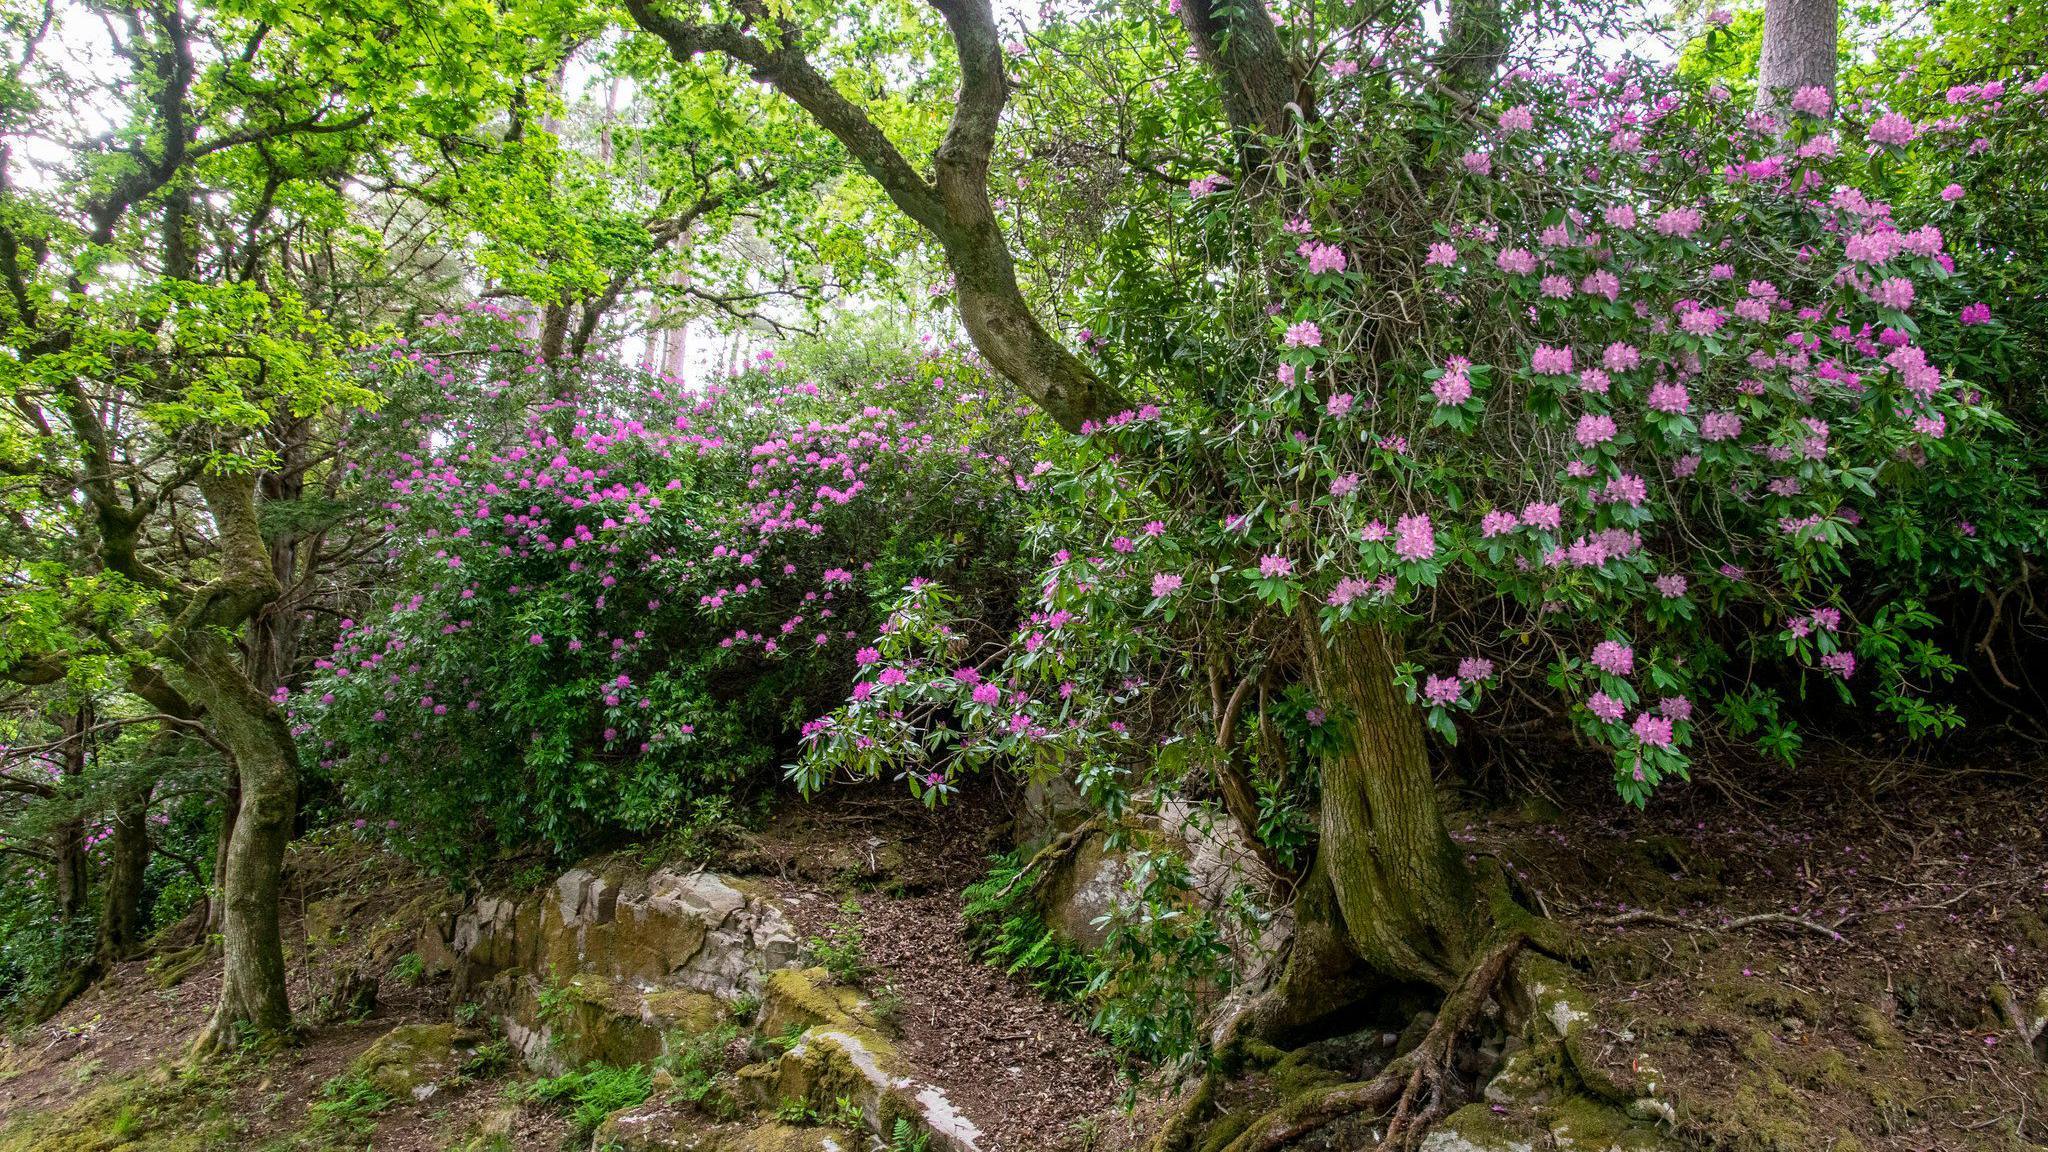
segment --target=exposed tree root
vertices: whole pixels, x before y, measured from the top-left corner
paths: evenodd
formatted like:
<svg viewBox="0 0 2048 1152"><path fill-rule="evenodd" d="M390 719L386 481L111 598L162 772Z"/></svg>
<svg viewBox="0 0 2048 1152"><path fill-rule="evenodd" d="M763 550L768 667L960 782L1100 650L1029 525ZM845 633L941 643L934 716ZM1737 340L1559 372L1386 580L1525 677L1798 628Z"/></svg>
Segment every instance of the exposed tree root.
<svg viewBox="0 0 2048 1152"><path fill-rule="evenodd" d="M1807 918L1779 913L1760 913L1737 918L1720 925L1709 925L1654 911L1638 910L1597 920L1593 923L1605 926L1619 926L1637 923L1647 923L1711 933L1733 931L1760 926L1780 926L1801 928L1819 934L1839 943L1846 939L1837 928L1847 921L1839 921L1832 926Z"/></svg>
<svg viewBox="0 0 2048 1152"><path fill-rule="evenodd" d="M1405 1148L1413 1146L1430 1125L1447 1113L1445 1089L1457 1042L1473 1024L1502 981L1513 958L1528 939L1519 930L1500 939L1485 952L1450 993L1421 1043L1369 1080L1330 1087L1296 1098L1257 1119L1227 1147L1226 1152L1269 1152L1336 1121L1361 1112L1393 1109L1382 1147Z"/></svg>

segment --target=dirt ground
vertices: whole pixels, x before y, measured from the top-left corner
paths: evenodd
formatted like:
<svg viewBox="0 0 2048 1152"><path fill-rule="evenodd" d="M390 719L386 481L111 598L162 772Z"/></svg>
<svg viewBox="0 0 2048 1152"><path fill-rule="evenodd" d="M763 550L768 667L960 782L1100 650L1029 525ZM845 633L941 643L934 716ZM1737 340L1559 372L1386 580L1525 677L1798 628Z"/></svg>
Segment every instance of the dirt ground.
<svg viewBox="0 0 2048 1152"><path fill-rule="evenodd" d="M1593 956L1584 978L1596 998L1601 1061L1618 1076L1655 1076L1678 1107L1672 1135L1698 1148L1797 1152L1859 1148L1915 1151L2048 1148L2048 1041L2033 1053L1993 1009L1993 985L2008 986L2023 1004L2048 987L2048 802L2038 788L1960 775L1928 778L1873 802L1841 788L1756 796L1702 785L1673 790L1645 814L1622 809L1596 785L1454 820L1455 839L1510 866L1529 903L1578 930ZM1172 1105L1174 1087L1157 1076L1133 1083L1076 1012L975 961L962 937L961 893L1003 845L1002 816L987 802L931 812L882 792L833 797L739 838L722 863L769 883L804 936L858 929L873 993L889 999L903 1054L983 1130L988 1152L1136 1147ZM140 962L122 966L51 1021L0 1041L0 1149L107 1149L443 1152L487 1132L503 1133L496 1149L561 1149L570 1135L559 1115L512 1099L522 1074L506 1068L423 1101L401 1101L345 1124L321 1122L313 1107L357 1055L396 1024L449 1019L447 985L384 979L376 1012L362 1020L307 1027L293 1048L244 1054L198 1077L174 1071L217 991L217 964L164 989ZM295 850L292 941L303 906L332 891L367 896L364 914L397 906L432 885L391 860ZM68 1108L79 1115L117 1085L129 1109L178 1109L176 1123L150 1128L134 1143L20 1142L29 1123ZM293 948L294 1002L306 1004L349 950Z"/></svg>

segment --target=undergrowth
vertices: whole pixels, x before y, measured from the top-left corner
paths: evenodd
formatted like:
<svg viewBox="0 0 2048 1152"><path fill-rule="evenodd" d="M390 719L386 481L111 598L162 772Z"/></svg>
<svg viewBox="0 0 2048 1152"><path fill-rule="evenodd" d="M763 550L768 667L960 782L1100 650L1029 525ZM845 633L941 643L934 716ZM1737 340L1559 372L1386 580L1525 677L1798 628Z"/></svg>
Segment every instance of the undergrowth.
<svg viewBox="0 0 2048 1152"><path fill-rule="evenodd" d="M558 1076L537 1080L523 1091L527 1099L553 1107L566 1113L573 1129L579 1136L588 1138L610 1113L644 1104L652 1092L652 1078L645 1065L615 1066L593 1062Z"/></svg>

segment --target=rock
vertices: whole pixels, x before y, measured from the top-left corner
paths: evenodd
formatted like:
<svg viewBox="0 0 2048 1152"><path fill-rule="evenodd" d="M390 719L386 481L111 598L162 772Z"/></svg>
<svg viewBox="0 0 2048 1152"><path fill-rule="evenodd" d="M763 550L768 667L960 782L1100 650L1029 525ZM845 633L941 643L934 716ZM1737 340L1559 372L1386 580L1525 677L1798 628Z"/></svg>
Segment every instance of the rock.
<svg viewBox="0 0 2048 1152"><path fill-rule="evenodd" d="M878 1033L859 1027L823 1026L812 1028L778 1060L745 1066L737 1073L741 1095L765 1111L773 1111L788 1101L800 1100L819 1110L835 1108L843 1098L858 1108L871 1131L886 1136L901 1118L930 1133L932 1147L948 1152L978 1152L979 1129L957 1111L939 1088L919 1084L907 1076L892 1044Z"/></svg>
<svg viewBox="0 0 2048 1152"><path fill-rule="evenodd" d="M709 994L687 989L666 989L649 992L586 974L552 986L526 973L503 973L486 989L485 1003L503 1023L507 1040L530 1068L552 1076L593 1061L618 1066L651 1063L666 1055L675 1038L714 1031L726 1014L725 1004Z"/></svg>
<svg viewBox="0 0 2048 1152"><path fill-rule="evenodd" d="M834 984L828 972L820 967L801 970L788 969L771 974L764 987L757 1029L762 1035L772 1038L820 1025L875 1027L865 1002L856 990Z"/></svg>
<svg viewBox="0 0 2048 1152"><path fill-rule="evenodd" d="M711 873L661 870L644 877L630 871L577 868L563 874L551 888L517 901L488 897L479 899L457 919L450 943L467 970L468 983L481 983L500 972L519 969L535 975L584 973L646 989L681 986L728 998L757 993L769 972L795 964L799 949L798 939L777 906Z"/></svg>
<svg viewBox="0 0 2048 1152"><path fill-rule="evenodd" d="M403 1024L380 1037L351 1064L350 1072L395 1099L425 1100L434 1094L441 1085L458 1074L463 1060L475 1051L476 1035L447 1024Z"/></svg>

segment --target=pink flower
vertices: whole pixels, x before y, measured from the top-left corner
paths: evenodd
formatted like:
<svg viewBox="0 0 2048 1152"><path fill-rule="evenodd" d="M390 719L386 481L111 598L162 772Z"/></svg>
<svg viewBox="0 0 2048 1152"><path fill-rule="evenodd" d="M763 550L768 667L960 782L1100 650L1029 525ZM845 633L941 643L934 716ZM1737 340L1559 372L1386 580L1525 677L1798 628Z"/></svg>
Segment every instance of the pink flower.
<svg viewBox="0 0 2048 1152"><path fill-rule="evenodd" d="M1351 411L1354 403L1354 396L1349 393L1339 393L1331 396L1326 403L1326 414L1333 419L1342 419Z"/></svg>
<svg viewBox="0 0 2048 1152"><path fill-rule="evenodd" d="M1462 686L1458 679L1432 675L1427 678L1423 691L1424 701L1433 706L1444 706L1455 702L1462 696Z"/></svg>
<svg viewBox="0 0 2048 1152"><path fill-rule="evenodd" d="M1507 133L1532 130L1534 126L1533 110L1528 105L1518 105L1505 110L1500 114L1498 123L1501 130Z"/></svg>
<svg viewBox="0 0 2048 1152"><path fill-rule="evenodd" d="M1457 259L1457 250L1453 244L1446 242L1439 242L1430 244L1425 263L1430 266L1443 267L1450 267L1455 266Z"/></svg>
<svg viewBox="0 0 2048 1152"><path fill-rule="evenodd" d="M1491 174L1492 160L1490 154L1482 151L1467 152L1461 159L1463 167L1470 173L1483 176Z"/></svg>
<svg viewBox="0 0 2048 1152"><path fill-rule="evenodd" d="M877 649L873 647L863 647L856 652L856 663L860 666L868 666L879 662L881 657Z"/></svg>
<svg viewBox="0 0 2048 1152"><path fill-rule="evenodd" d="M995 683L982 683L975 688L972 694L972 698L977 704L992 705L999 702L1001 695L1001 690Z"/></svg>
<svg viewBox="0 0 2048 1152"><path fill-rule="evenodd" d="M1880 283L1872 294L1872 299L1882 307L1903 311L1910 309L1915 299L1915 288L1912 280L1900 277L1886 279Z"/></svg>
<svg viewBox="0 0 2048 1152"><path fill-rule="evenodd" d="M1559 274L1551 274L1543 277L1539 283L1539 291L1543 297L1553 299L1570 299L1574 290L1570 277Z"/></svg>
<svg viewBox="0 0 2048 1152"><path fill-rule="evenodd" d="M1618 700L1603 692L1595 692L1588 699L1586 703L1588 710L1600 720L1611 723L1622 718L1627 708Z"/></svg>
<svg viewBox="0 0 2048 1152"><path fill-rule="evenodd" d="M1524 248L1509 248L1500 252L1496 258L1496 265L1501 271L1518 275L1529 275L1536 271L1538 264L1535 256Z"/></svg>
<svg viewBox="0 0 2048 1152"><path fill-rule="evenodd" d="M1944 188L1940 194L1942 200L1946 202L1953 202L1964 198L1966 191L1960 184L1952 183Z"/></svg>
<svg viewBox="0 0 2048 1152"><path fill-rule="evenodd" d="M1881 145L1903 145L1912 141L1917 134L1917 130L1910 120L1896 112L1886 112L1870 125L1866 135L1871 142Z"/></svg>
<svg viewBox="0 0 2048 1152"><path fill-rule="evenodd" d="M1489 679L1493 675L1494 667L1492 661L1482 657L1466 657L1459 663L1458 676L1463 681L1477 681Z"/></svg>
<svg viewBox="0 0 2048 1152"><path fill-rule="evenodd" d="M1660 595L1668 599L1675 599L1683 596L1688 588L1688 582L1685 576L1678 574L1665 574L1659 576L1653 583Z"/></svg>
<svg viewBox="0 0 2048 1152"><path fill-rule="evenodd" d="M1533 502L1526 505L1521 514L1522 523L1530 527L1555 531L1561 526L1561 510L1559 505L1554 503L1549 504Z"/></svg>
<svg viewBox="0 0 2048 1152"><path fill-rule="evenodd" d="M1154 598L1163 598L1180 589L1183 583L1182 575L1168 573L1158 573L1153 576L1151 584L1151 591Z"/></svg>
<svg viewBox="0 0 2048 1152"><path fill-rule="evenodd" d="M907 682L907 674L902 668L892 667L883 670L879 675L878 679L879 683L885 686L894 686L901 685Z"/></svg>
<svg viewBox="0 0 2048 1152"><path fill-rule="evenodd" d="M1426 560L1435 555L1436 549L1433 527L1427 514L1402 516L1396 524L1396 536L1393 550L1398 557L1410 561Z"/></svg>
<svg viewBox="0 0 2048 1152"><path fill-rule="evenodd" d="M1689 699L1683 696L1661 698L1657 709L1661 714L1675 722L1689 721L1693 713L1693 704Z"/></svg>
<svg viewBox="0 0 2048 1152"><path fill-rule="evenodd" d="M1432 384L1432 392L1438 406L1449 407L1461 405L1470 400L1473 391L1468 376L1462 371L1447 371Z"/></svg>
<svg viewBox="0 0 2048 1152"><path fill-rule="evenodd" d="M1343 251L1335 245L1305 241L1298 249L1298 254L1307 260L1310 275L1343 272L1347 265L1347 259Z"/></svg>
<svg viewBox="0 0 2048 1152"><path fill-rule="evenodd" d="M1609 227L1621 230L1632 229L1636 223L1636 215L1632 207L1625 205L1617 205L1603 210L1603 220Z"/></svg>
<svg viewBox="0 0 2048 1152"><path fill-rule="evenodd" d="M1617 432L1616 424L1609 415L1598 413L1586 413L1579 418L1575 431L1575 439L1583 447L1591 447L1612 440Z"/></svg>
<svg viewBox="0 0 2048 1152"><path fill-rule="evenodd" d="M1673 739L1673 721L1668 718L1653 715L1646 712L1638 715L1632 726L1632 730L1639 741L1647 746L1660 747L1670 747Z"/></svg>
<svg viewBox="0 0 2048 1152"><path fill-rule="evenodd" d="M545 642L542 634L532 634L529 638L530 645L540 645Z"/></svg>
<svg viewBox="0 0 2048 1152"><path fill-rule="evenodd" d="M1708 441L1723 441L1735 439L1741 435L1743 423L1739 414L1732 412L1713 412L1707 414L1701 419L1700 434L1702 439Z"/></svg>
<svg viewBox="0 0 2048 1152"><path fill-rule="evenodd" d="M1509 533L1516 529L1520 522L1513 513L1497 509L1488 512L1482 517L1481 532L1483 538L1491 538Z"/></svg>
<svg viewBox="0 0 2048 1152"><path fill-rule="evenodd" d="M1605 640L1596 645L1590 656L1591 663L1600 670L1611 675L1626 676L1632 674L1634 666L1634 656L1631 646L1617 641Z"/></svg>
<svg viewBox="0 0 2048 1152"><path fill-rule="evenodd" d="M1640 354L1636 348L1626 343L1616 342L1607 346L1603 353L1602 362L1604 367L1611 372L1627 371L1640 365Z"/></svg>
<svg viewBox="0 0 2048 1152"><path fill-rule="evenodd" d="M1820 659L1821 665L1845 680L1852 676L1856 666L1856 660L1854 654L1845 650L1823 655Z"/></svg>
<svg viewBox="0 0 2048 1152"><path fill-rule="evenodd" d="M1653 410L1669 414L1681 414L1689 411L1690 401L1689 394L1683 385L1673 382L1663 382L1652 387L1646 398L1647 405Z"/></svg>
<svg viewBox="0 0 2048 1152"><path fill-rule="evenodd" d="M1302 321L1290 326L1285 333L1285 344L1290 347L1320 347L1322 340L1322 335L1317 324L1311 321Z"/></svg>
<svg viewBox="0 0 2048 1152"><path fill-rule="evenodd" d="M1991 320L1991 313L1987 303L1977 302L1965 306L1958 314L1958 320L1962 325L1969 326L1988 324Z"/></svg>
<svg viewBox="0 0 2048 1152"><path fill-rule="evenodd" d="M1267 579L1289 576L1292 571L1292 563L1290 558L1276 554L1261 557L1259 566L1261 575Z"/></svg>
<svg viewBox="0 0 2048 1152"><path fill-rule="evenodd" d="M1701 213L1697 209L1685 208L1675 208L1662 213L1655 222L1655 229L1659 234L1677 238L1689 238L1699 230L1703 222Z"/></svg>
<svg viewBox="0 0 2048 1152"><path fill-rule="evenodd" d="M1558 348L1545 345L1539 347L1531 354L1531 370L1540 375L1567 375L1573 371L1573 354L1570 348Z"/></svg>
<svg viewBox="0 0 2048 1152"><path fill-rule="evenodd" d="M1830 114L1833 99L1826 90L1818 86L1804 86L1797 90L1791 98L1790 105L1794 111L1817 117L1824 117Z"/></svg>

